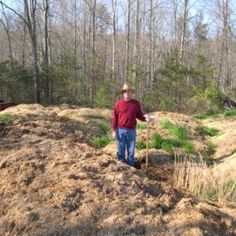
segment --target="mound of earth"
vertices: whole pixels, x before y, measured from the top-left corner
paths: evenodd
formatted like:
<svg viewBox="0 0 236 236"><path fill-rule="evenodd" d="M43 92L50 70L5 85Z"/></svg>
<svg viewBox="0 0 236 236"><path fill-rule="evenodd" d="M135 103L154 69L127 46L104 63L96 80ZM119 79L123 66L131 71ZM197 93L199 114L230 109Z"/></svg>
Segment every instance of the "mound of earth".
<svg viewBox="0 0 236 236"><path fill-rule="evenodd" d="M109 123L111 111L94 110L76 107L45 107L38 105L19 105L0 112L0 116L6 112L12 115L12 120L6 124L1 124L0 163L0 235L153 235L236 235L236 220L232 209L222 209L215 205L197 200L188 193L175 189L171 180L172 169L167 166L152 174L153 166L145 171L128 166L116 160L114 156L92 146L90 140L93 135L99 135L99 131L96 127L97 123L88 118L96 119L101 115ZM170 177L163 178L165 170Z"/></svg>
<svg viewBox="0 0 236 236"><path fill-rule="evenodd" d="M220 130L220 135L211 138L211 140L216 146L216 151L214 155L215 160L216 159L224 159L232 155L233 153L231 152L236 151L236 121L235 117L226 117L220 116L222 117L212 119L212 118L204 120L203 123L205 125L212 128L216 128L216 129Z"/></svg>

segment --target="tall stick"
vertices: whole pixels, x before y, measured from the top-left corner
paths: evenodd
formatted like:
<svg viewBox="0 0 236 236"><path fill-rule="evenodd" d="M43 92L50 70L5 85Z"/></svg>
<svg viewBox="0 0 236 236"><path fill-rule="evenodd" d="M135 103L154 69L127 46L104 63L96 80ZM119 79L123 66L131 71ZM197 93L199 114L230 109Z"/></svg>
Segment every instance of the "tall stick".
<svg viewBox="0 0 236 236"><path fill-rule="evenodd" d="M147 133L146 148L146 170L148 167L148 158L149 144L149 122L147 122Z"/></svg>

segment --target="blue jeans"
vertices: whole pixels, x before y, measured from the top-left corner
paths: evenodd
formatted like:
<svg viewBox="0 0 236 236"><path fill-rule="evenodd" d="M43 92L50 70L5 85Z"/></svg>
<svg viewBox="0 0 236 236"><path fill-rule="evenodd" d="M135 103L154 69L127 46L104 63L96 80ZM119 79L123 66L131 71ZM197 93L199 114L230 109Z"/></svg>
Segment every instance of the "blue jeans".
<svg viewBox="0 0 236 236"><path fill-rule="evenodd" d="M133 166L134 164L135 145L136 137L136 129L127 129L117 128L116 133L116 139L117 155L118 159L128 164L129 165ZM126 149L127 151L127 159L126 156Z"/></svg>

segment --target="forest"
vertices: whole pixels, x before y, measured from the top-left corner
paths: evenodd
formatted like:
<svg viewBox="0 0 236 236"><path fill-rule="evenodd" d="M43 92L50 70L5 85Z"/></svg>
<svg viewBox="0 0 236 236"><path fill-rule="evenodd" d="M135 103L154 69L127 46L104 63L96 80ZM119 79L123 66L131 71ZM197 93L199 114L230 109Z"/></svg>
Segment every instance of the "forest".
<svg viewBox="0 0 236 236"><path fill-rule="evenodd" d="M37 103L46 105L67 103L90 107L112 108L114 101L120 96L117 92L126 81L136 88L135 97L140 100L145 112L162 110L189 113L214 113L224 109L225 101L229 98L235 101L236 95L236 71L235 67L236 59L236 30L235 19L236 6L233 0L108 0L0 0L0 100L18 103Z"/></svg>

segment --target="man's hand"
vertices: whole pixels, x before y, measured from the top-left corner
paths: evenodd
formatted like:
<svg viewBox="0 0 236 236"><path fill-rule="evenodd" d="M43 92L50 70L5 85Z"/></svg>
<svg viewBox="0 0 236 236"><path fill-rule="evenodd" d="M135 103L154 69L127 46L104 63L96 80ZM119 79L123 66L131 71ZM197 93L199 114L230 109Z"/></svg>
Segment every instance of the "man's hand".
<svg viewBox="0 0 236 236"><path fill-rule="evenodd" d="M112 131L112 137L115 138L116 138L116 131Z"/></svg>
<svg viewBox="0 0 236 236"><path fill-rule="evenodd" d="M153 119L151 118L150 118L149 114L145 114L144 116L145 116L146 121L148 124L152 123Z"/></svg>

